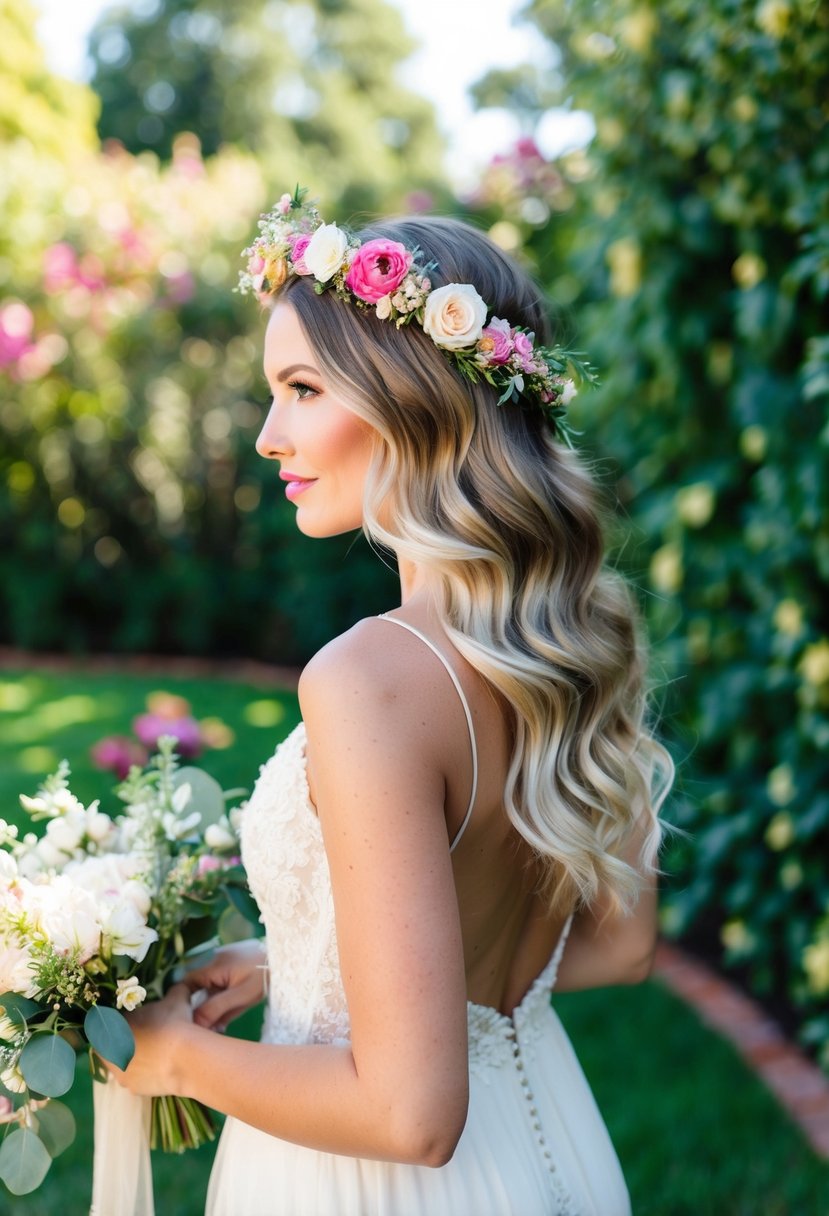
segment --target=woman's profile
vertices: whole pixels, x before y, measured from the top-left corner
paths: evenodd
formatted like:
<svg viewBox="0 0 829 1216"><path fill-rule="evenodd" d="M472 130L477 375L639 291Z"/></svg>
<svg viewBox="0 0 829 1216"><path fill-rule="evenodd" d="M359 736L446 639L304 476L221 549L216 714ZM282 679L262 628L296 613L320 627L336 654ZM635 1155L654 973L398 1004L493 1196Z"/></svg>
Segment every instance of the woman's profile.
<svg viewBox="0 0 829 1216"><path fill-rule="evenodd" d="M243 857L266 930L265 940L228 947L135 1019L137 1054L120 1080L137 1093L186 1093L227 1114L207 1197L208 1216L542 1216L624 1216L631 1208L619 1161L578 1061L550 1002L550 990L635 983L649 974L655 941L659 809L671 783L672 763L648 724L645 652L634 597L604 562L601 497L583 460L567 445L568 357L552 345L539 291L527 275L483 234L457 220L423 217L380 222L355 233L325 223L299 190L263 219L242 283L270 301L264 365L274 398L256 447L273 465L273 491L287 494L305 536L324 537L363 527L373 544L397 556L402 602L331 641L305 668L298 688L303 721L263 767L242 820ZM269 999L261 1044L215 1033L264 996ZM189 1000L196 989L208 994L194 1013Z"/></svg>

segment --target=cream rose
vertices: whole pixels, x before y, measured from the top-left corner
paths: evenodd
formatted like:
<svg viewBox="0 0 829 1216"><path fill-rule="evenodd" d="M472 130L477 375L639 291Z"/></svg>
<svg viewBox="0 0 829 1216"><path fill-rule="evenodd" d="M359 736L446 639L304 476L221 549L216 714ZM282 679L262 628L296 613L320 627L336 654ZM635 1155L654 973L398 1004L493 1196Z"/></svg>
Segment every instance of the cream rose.
<svg viewBox="0 0 829 1216"><path fill-rule="evenodd" d="M328 282L342 266L348 245L347 235L334 224L322 224L314 233L303 254L303 261L309 272L320 282Z"/></svg>
<svg viewBox="0 0 829 1216"><path fill-rule="evenodd" d="M425 307L423 328L436 344L451 351L473 346L481 336L487 313L487 306L473 285L451 283L434 290L428 297Z"/></svg>

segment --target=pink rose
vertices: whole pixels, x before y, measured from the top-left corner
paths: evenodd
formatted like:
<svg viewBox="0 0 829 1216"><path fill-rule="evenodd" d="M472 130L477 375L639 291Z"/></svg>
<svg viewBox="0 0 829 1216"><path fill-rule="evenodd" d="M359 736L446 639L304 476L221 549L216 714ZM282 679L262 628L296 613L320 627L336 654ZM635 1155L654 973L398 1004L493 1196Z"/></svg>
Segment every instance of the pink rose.
<svg viewBox="0 0 829 1216"><path fill-rule="evenodd" d="M400 286L412 264L412 255L401 243L380 238L367 242L355 251L345 282L346 287L354 294L366 302L375 303L383 297L392 293Z"/></svg>
<svg viewBox="0 0 829 1216"><path fill-rule="evenodd" d="M310 275L311 272L304 261L303 255L311 239L311 234L300 234L293 238L290 238L292 247L291 254L291 262L294 272L301 275Z"/></svg>
<svg viewBox="0 0 829 1216"><path fill-rule="evenodd" d="M492 364L502 365L508 362L512 355L514 350L512 332L508 321L497 318L493 318L489 325L482 330L482 341L488 340L482 348L487 355L487 361Z"/></svg>
<svg viewBox="0 0 829 1216"><path fill-rule="evenodd" d="M529 335L520 331L515 331L513 338L514 350L520 361L522 370L529 374L536 372L543 369L535 362L534 355L533 340Z"/></svg>

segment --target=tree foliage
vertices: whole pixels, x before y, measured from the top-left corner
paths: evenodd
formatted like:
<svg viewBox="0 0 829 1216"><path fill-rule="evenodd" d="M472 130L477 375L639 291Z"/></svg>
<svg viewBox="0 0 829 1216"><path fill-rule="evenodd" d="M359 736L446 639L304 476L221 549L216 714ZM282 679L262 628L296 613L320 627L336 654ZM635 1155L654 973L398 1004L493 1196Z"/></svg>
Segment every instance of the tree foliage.
<svg viewBox="0 0 829 1216"><path fill-rule="evenodd" d="M413 48L398 12L383 0L159 0L154 4L121 6L105 12L92 34L91 50L95 64L93 86L103 101L99 128L102 138L116 137L133 153L149 148L167 160L177 133L186 129L198 135L207 156L228 142L257 154L271 188L291 188L295 181L312 182L315 192L340 201L346 210L375 207L408 182L435 189L439 184L440 142L430 104L399 85L394 69Z"/></svg>
<svg viewBox="0 0 829 1216"><path fill-rule="evenodd" d="M614 462L620 499L641 537L621 551L618 560L646 584L648 613L659 663L670 681L662 696L683 769L674 815L693 837L668 860L675 874L664 923L672 932L717 932L721 948L762 993L785 989L811 1018L805 1033L829 1046L829 1019L819 1012L829 990L829 721L829 481L827 477L829 374L829 158L826 65L829 60L829 9L815 0L662 0L533 0L527 13L560 49L567 97L597 118L597 138L587 152L567 159L546 203L558 212L549 224L538 210L523 213L501 180L499 203L545 276L553 297L573 302L581 340L602 370L603 388L579 407L587 447Z"/></svg>
<svg viewBox="0 0 829 1216"><path fill-rule="evenodd" d="M29 0L0 0L0 144L23 138L52 157L63 158L79 150L89 150L98 144L95 129L97 106L95 97L88 89L57 77L47 69L42 51L34 34L35 12Z"/></svg>

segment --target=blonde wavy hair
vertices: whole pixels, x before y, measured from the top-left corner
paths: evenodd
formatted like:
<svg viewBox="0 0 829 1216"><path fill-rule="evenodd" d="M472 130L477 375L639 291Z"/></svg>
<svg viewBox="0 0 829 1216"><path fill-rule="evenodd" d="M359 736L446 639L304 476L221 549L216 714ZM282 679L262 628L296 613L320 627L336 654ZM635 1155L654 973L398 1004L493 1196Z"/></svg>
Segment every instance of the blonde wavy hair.
<svg viewBox="0 0 829 1216"><path fill-rule="evenodd" d="M440 608L447 634L462 655L504 699L512 719L513 745L504 804L512 825L541 861L551 914L562 914L605 897L612 911L631 911L655 866L664 827L658 813L673 781L673 762L648 725L647 656L636 601L622 578L606 567L602 500L589 467L573 452L555 440L541 414L510 404L497 407L493 388L465 381L416 323L400 330L328 292L317 296L308 278L291 278L276 298L291 301L327 375L350 408L374 427L378 439L365 491L364 529L370 541L416 563L427 576ZM495 315L533 330L546 345L550 331L539 290L529 277L480 231L452 218L417 217L379 222L359 232L361 241L383 236L420 249L439 269L429 274L435 287L447 282L473 283ZM623 859L633 848L638 856L634 866Z"/></svg>

